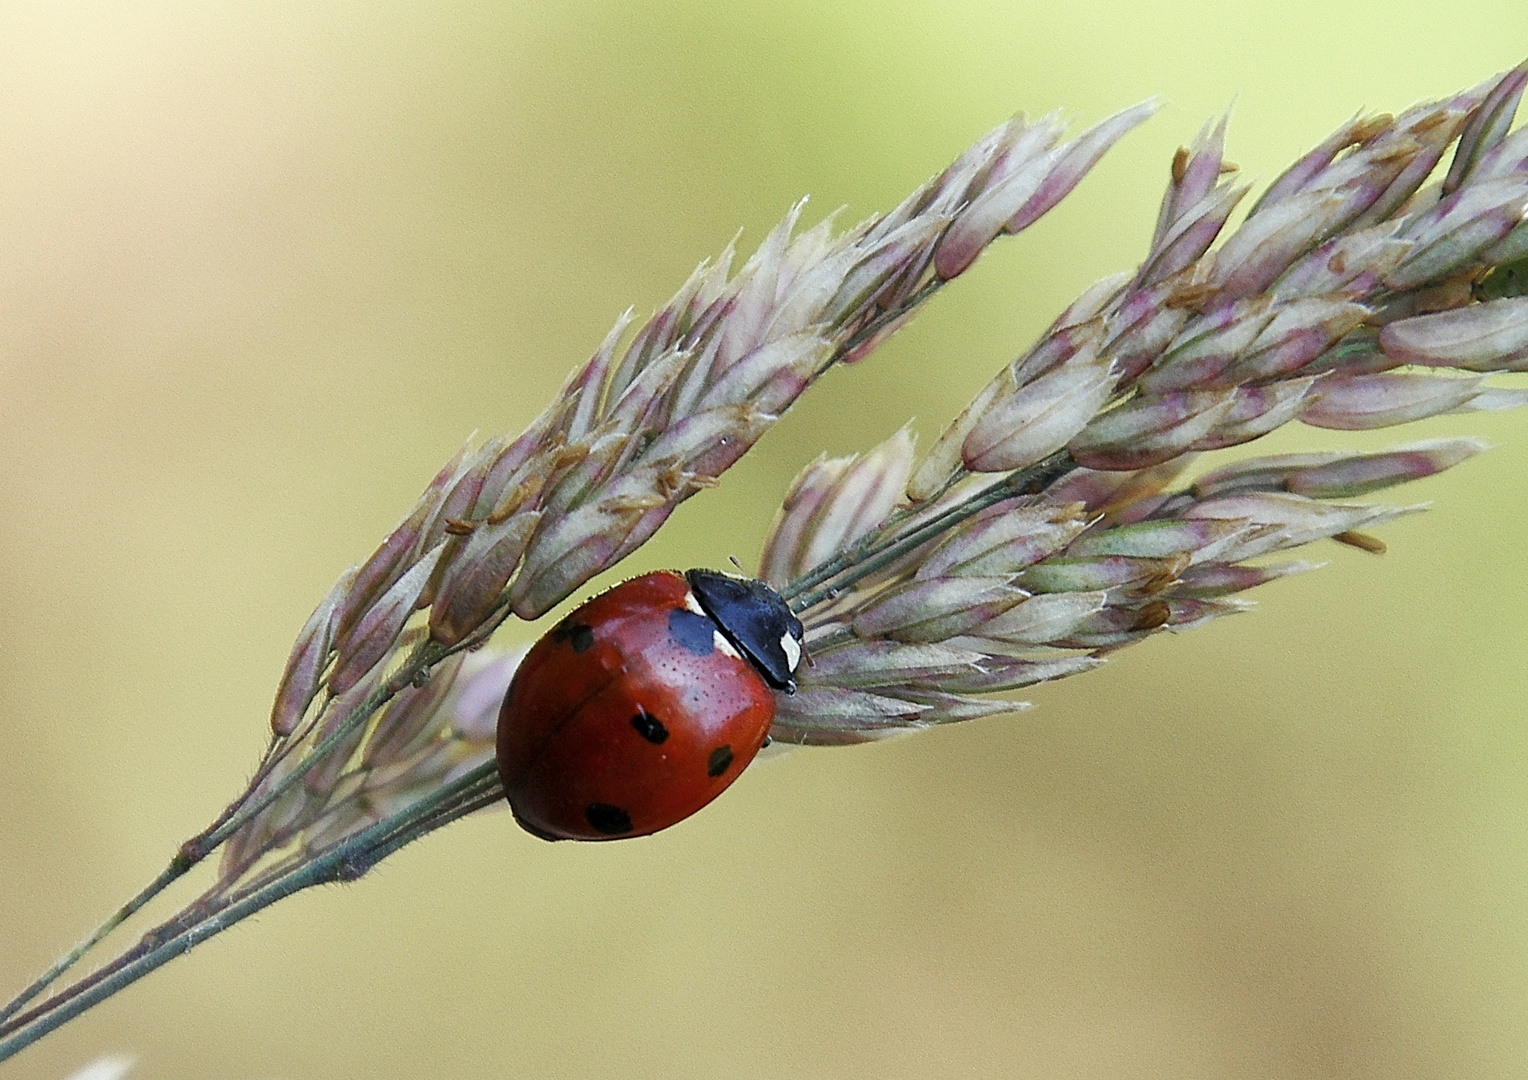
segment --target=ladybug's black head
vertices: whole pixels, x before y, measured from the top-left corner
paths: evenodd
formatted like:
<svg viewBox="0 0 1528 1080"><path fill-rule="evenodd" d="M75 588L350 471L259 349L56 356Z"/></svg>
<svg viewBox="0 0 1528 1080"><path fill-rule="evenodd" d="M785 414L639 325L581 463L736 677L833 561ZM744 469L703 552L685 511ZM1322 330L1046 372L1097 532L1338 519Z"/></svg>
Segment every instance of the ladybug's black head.
<svg viewBox="0 0 1528 1080"><path fill-rule="evenodd" d="M791 692L796 688L793 676L802 656L803 626L781 597L761 581L742 578L710 570L696 569L687 571L685 576L701 606L735 647L750 661L771 686Z"/></svg>

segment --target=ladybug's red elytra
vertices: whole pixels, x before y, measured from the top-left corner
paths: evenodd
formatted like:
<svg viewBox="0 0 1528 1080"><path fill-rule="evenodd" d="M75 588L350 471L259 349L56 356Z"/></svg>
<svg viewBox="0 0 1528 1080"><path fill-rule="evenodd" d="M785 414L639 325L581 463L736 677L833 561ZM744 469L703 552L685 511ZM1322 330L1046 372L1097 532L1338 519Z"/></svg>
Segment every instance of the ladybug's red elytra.
<svg viewBox="0 0 1528 1080"><path fill-rule="evenodd" d="M650 834L676 823L705 806L733 782L765 742L774 714L774 690L794 691L794 674L802 655L803 627L779 595L761 582L708 570L658 571L623 582L581 605L538 641L521 662L506 695L497 727L497 763L506 794L518 824L541 839L609 840Z"/></svg>

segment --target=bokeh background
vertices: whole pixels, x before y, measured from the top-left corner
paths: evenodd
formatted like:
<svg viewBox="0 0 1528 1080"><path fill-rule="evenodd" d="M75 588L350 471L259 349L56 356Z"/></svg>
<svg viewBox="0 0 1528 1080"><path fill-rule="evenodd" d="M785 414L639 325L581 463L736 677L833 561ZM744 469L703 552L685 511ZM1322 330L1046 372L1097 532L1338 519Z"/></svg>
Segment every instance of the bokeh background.
<svg viewBox="0 0 1528 1080"><path fill-rule="evenodd" d="M0 986L16 989L154 873L242 785L264 742L269 697L295 632L340 570L366 555L465 436L521 428L628 304L648 312L743 225L746 251L801 193L850 220L886 207L1012 111L1063 108L1081 124L1152 94L1170 103L1037 228L999 246L875 359L827 379L716 489L688 504L622 571L752 559L791 475L817 452L863 449L914 416L928 437L1087 283L1140 257L1173 150L1235 100L1228 156L1264 180L1360 107L1393 109L1474 84L1528 55L1528 8L1516 3L852 2L820 3L28 3L0 7ZM1522 1075L1528 1033L1528 414L1451 418L1363 439L1297 427L1267 449L1368 445L1450 433L1485 433L1497 450L1397 497L1433 501L1433 512L1386 527L1382 559L1329 544L1325 571L1265 588L1258 612L1123 652L1101 672L1037 690L1035 711L866 748L796 753L755 769L707 812L654 839L610 845L544 845L490 813L408 848L361 883L295 897L168 967L3 1067L6 1077L55 1078L107 1051L138 1054L140 1078L695 1077L1502 1077Z"/></svg>

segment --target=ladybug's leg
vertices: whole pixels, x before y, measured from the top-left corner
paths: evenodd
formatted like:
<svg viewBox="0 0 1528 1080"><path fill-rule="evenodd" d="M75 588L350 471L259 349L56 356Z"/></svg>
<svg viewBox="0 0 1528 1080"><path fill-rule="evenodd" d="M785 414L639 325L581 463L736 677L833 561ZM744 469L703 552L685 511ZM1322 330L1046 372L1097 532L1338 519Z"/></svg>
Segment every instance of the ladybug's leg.
<svg viewBox="0 0 1528 1080"><path fill-rule="evenodd" d="M542 830L522 817L515 811L512 803L511 808L514 819L523 830L540 839L551 842L568 839L568 837L561 836Z"/></svg>

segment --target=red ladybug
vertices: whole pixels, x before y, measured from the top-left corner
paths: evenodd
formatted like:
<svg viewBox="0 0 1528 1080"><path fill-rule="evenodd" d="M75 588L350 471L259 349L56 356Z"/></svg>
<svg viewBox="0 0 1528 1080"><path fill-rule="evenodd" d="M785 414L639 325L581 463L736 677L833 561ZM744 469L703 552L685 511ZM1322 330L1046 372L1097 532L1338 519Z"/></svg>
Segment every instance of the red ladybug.
<svg viewBox="0 0 1528 1080"><path fill-rule="evenodd" d="M802 625L775 591L761 582L706 570L653 572L619 584L577 608L535 644L522 661L506 694L497 726L497 765L513 813L521 826L542 839L606 840L649 834L679 822L711 801L736 779L764 743L774 715L773 690L795 691L793 676L801 657Z"/></svg>

